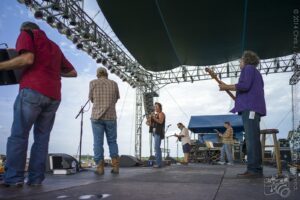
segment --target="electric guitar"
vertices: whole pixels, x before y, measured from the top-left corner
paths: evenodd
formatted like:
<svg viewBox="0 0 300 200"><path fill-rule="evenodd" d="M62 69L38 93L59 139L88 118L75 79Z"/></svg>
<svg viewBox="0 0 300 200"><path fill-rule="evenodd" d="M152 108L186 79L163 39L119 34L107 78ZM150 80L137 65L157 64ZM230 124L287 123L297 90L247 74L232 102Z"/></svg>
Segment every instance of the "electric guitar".
<svg viewBox="0 0 300 200"><path fill-rule="evenodd" d="M208 68L205 68L205 70L208 74L209 72L209 74L212 78L212 79L216 80L219 84L223 84L223 83L217 76L214 72L214 71ZM226 93L234 100L235 100L235 96L233 95L234 94L229 91L229 90L225 90Z"/></svg>

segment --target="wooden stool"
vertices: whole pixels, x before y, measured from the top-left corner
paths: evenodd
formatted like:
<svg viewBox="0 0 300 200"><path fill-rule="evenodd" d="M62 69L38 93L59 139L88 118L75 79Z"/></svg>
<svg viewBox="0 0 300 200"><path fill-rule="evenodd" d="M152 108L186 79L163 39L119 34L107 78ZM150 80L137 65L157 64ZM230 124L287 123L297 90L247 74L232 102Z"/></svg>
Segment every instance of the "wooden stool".
<svg viewBox="0 0 300 200"><path fill-rule="evenodd" d="M278 129L264 129L263 131L262 129L260 133L262 137L261 138L262 156L262 161L264 161L269 160L264 157L265 149L267 147L273 147L273 151L274 150L277 167L278 176L281 176L282 174L281 158L280 157L279 145L276 134L279 133ZM267 134L272 134L273 138L273 145L266 145L266 135L269 135Z"/></svg>

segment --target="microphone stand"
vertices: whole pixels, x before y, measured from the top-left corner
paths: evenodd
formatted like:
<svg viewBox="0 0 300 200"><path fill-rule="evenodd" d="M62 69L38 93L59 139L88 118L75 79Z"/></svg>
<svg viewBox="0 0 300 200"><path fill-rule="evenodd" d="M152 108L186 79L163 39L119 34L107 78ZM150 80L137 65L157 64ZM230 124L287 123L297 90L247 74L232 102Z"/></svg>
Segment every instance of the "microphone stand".
<svg viewBox="0 0 300 200"><path fill-rule="evenodd" d="M165 144L166 146L165 142L166 140L164 138L164 161L166 157L166 149L165 146L166 148ZM168 130L171 125L168 125L165 131L165 136Z"/></svg>
<svg viewBox="0 0 300 200"><path fill-rule="evenodd" d="M89 100L83 105L85 106L81 106L81 108L75 118L76 120L79 116L80 114L81 116L80 131L80 137L79 152L79 170L83 169L81 167L81 157L82 143L83 127L83 117L84 109L90 100Z"/></svg>

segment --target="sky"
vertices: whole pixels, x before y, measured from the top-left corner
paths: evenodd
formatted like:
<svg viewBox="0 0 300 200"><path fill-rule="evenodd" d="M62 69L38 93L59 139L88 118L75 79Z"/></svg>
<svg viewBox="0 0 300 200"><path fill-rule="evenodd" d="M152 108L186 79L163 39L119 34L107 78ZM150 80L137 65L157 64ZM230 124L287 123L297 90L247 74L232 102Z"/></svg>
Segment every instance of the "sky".
<svg viewBox="0 0 300 200"><path fill-rule="evenodd" d="M34 21L45 31L50 38L60 46L65 55L75 67L78 72L78 78L62 78L62 100L59 108L57 112L55 123L51 135L49 146L49 153L66 153L72 155L76 155L78 151L80 132L80 119L74 119L83 104L84 105L88 98L88 87L91 80L95 79L96 70L99 65L90 57L84 52L76 49L75 45L55 29L51 28L45 21L34 19L33 15L24 5L12 0L1 0L0 7L0 43L6 42L10 48L14 48L16 39L18 37L20 24L25 21ZM166 116L166 124L173 124L165 135L169 135L180 132L175 125L179 122L183 122L187 126L191 115L207 115L228 114L231 107L232 103L228 95L224 92L219 92L217 82L210 80L197 82L167 85L159 91L159 97L154 100L161 102ZM267 107L267 116L262 119L261 128L279 128L279 138L286 138L288 133L292 128L292 122L291 87L288 83L292 73L282 73L280 74L273 74L263 77L265 84L265 95ZM127 83L123 82L114 74L110 74L109 78L117 82L119 87L121 97L116 106L117 112L119 155L134 155L135 113L135 90L130 87ZM13 115L13 104L18 92L18 85L0 86L0 154L5 154L7 138L9 138ZM93 155L93 137L90 120L91 110L91 105L87 105L84 116L82 150L82 154L86 154ZM142 156L149 156L149 135L147 126L143 122L142 129ZM101 13L94 18L99 26L109 34L114 40L118 40L111 30L108 24ZM85 1L85 10L92 18L99 10L96 1ZM171 156L176 156L177 152L177 145L175 137L171 137L169 141L171 152ZM109 157L107 144L105 141L105 157ZM32 134L31 132L29 142L29 150L33 142ZM183 155L181 149L181 144L179 144L179 156ZM223 79L224 82L230 83L231 79ZM194 134L190 135L194 138Z"/></svg>

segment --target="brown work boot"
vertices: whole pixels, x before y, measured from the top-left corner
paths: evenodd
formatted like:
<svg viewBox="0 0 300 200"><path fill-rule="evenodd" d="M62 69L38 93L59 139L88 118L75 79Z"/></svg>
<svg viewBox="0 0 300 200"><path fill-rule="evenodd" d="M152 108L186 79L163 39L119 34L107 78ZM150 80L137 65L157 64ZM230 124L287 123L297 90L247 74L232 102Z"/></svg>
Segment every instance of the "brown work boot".
<svg viewBox="0 0 300 200"><path fill-rule="evenodd" d="M99 175L103 175L104 173L104 161L103 160L98 163L100 164L98 164L96 169L95 174Z"/></svg>
<svg viewBox="0 0 300 200"><path fill-rule="evenodd" d="M114 174L119 174L120 159L119 157L115 157L117 158L112 158L112 165L111 163L112 167L111 173Z"/></svg>

